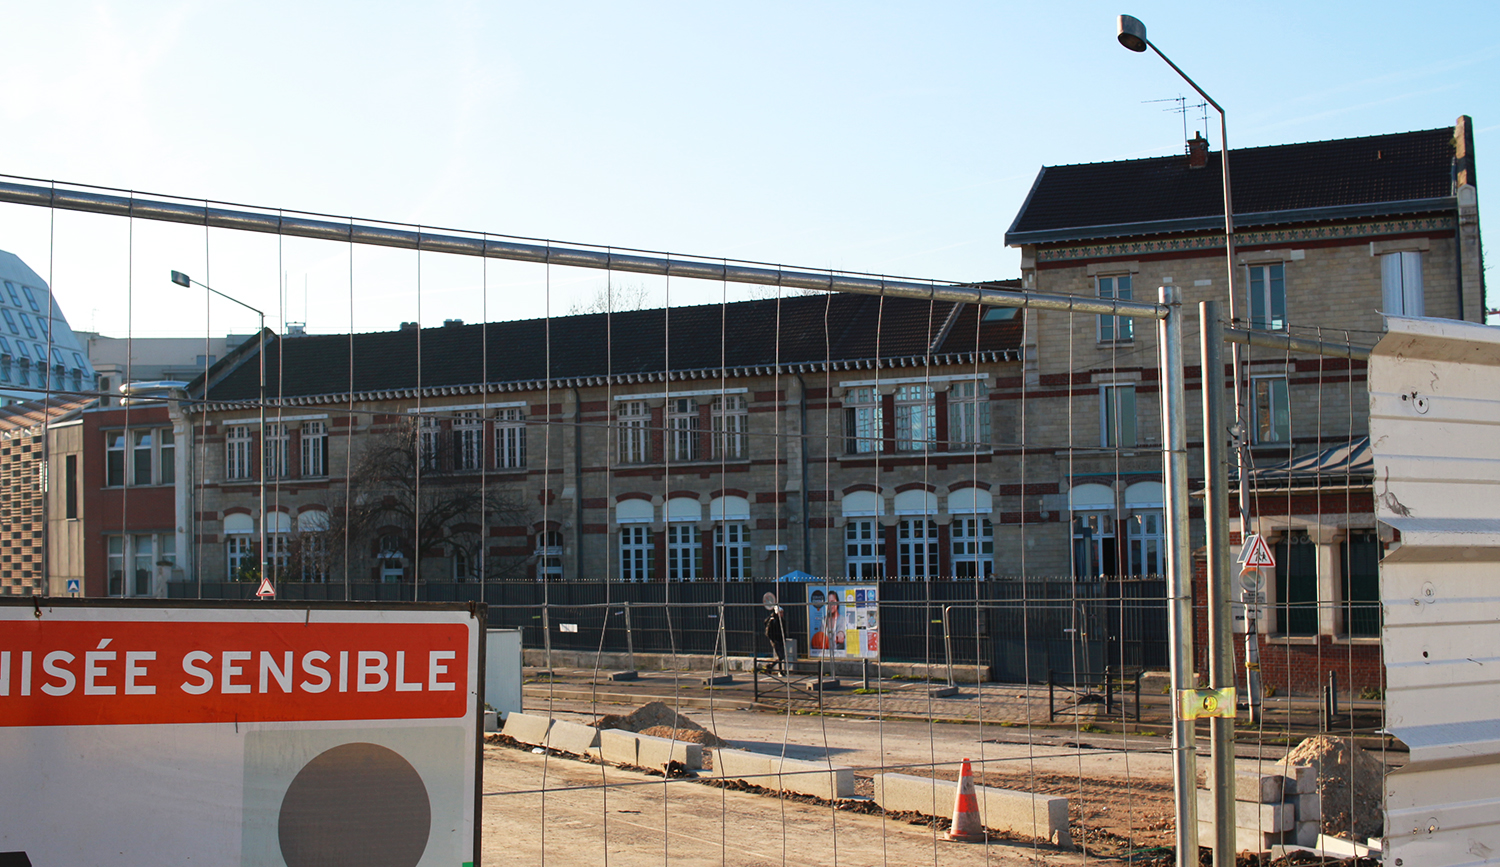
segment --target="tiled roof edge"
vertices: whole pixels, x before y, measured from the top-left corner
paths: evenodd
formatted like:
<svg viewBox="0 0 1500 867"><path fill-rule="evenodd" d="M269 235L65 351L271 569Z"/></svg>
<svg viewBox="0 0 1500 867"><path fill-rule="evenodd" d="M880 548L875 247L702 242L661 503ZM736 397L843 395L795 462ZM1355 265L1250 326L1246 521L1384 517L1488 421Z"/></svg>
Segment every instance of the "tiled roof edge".
<svg viewBox="0 0 1500 867"><path fill-rule="evenodd" d="M421 388L372 389L354 393L330 393L280 398L281 406L305 406L380 400L394 400L543 390L549 387L557 389L640 383L661 382L670 377L663 372L571 377L553 380L533 380L452 385ZM984 350L979 352L957 352L889 358L877 365L875 359L838 360L831 362L790 362L779 365L779 372L785 374L848 370L888 369L927 366L949 366L957 364L1014 362L1020 360L1019 350ZM671 371L670 380L677 381L776 375L778 365L758 365L721 370L717 368ZM185 410L189 412L213 412L255 407L255 400L202 402Z"/></svg>
<svg viewBox="0 0 1500 867"><path fill-rule="evenodd" d="M1235 229L1264 225L1387 216L1404 213L1450 210L1456 209L1456 198L1452 196L1267 212L1235 214ZM1206 217L1021 232L1008 232L1004 239L1007 246L1176 233L1222 229L1224 221L1222 214Z"/></svg>

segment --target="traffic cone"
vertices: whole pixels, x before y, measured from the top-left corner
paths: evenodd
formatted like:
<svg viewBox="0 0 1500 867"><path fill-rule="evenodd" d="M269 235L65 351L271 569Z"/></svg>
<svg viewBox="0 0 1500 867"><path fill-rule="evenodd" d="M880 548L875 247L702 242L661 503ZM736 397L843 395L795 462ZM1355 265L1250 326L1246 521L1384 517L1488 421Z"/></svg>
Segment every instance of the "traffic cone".
<svg viewBox="0 0 1500 867"><path fill-rule="evenodd" d="M946 837L947 840L959 842L983 842L986 838L980 819L969 758L963 758L953 812L951 828Z"/></svg>

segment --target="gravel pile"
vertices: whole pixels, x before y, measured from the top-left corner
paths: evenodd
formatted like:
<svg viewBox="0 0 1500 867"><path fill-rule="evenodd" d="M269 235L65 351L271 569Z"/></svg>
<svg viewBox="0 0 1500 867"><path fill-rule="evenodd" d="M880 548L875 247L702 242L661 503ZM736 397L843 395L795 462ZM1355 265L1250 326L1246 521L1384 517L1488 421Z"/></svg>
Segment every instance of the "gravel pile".
<svg viewBox="0 0 1500 867"><path fill-rule="evenodd" d="M1281 764L1296 765L1310 765L1317 769L1318 787L1321 798L1323 834L1359 841L1382 836L1383 763L1346 739L1319 736L1304 740L1288 754Z"/></svg>

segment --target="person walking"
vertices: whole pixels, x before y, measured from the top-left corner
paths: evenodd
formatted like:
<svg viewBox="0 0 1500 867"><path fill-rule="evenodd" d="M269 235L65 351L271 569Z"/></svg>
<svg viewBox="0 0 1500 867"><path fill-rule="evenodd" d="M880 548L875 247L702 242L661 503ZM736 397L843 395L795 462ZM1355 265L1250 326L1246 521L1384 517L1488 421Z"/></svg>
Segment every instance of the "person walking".
<svg viewBox="0 0 1500 867"><path fill-rule="evenodd" d="M780 674L785 675L785 637L783 621L783 609L779 605L774 607L764 623L764 633L769 641L775 658L764 669L766 673L772 673L773 669L779 669Z"/></svg>

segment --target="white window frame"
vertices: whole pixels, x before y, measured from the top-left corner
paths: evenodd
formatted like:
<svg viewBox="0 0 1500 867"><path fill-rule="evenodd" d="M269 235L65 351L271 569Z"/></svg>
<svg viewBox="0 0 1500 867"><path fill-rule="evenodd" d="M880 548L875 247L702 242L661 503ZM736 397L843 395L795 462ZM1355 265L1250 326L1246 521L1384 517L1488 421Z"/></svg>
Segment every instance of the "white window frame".
<svg viewBox="0 0 1500 867"><path fill-rule="evenodd" d="M455 413L451 422L451 428L454 446L454 469L458 471L478 471L483 469L484 455L483 441L484 437L484 419L478 411L461 411Z"/></svg>
<svg viewBox="0 0 1500 867"><path fill-rule="evenodd" d="M309 421L303 423L300 432L300 449L301 477L306 478L320 478L328 475L328 435L326 423L321 421Z"/></svg>
<svg viewBox="0 0 1500 867"><path fill-rule="evenodd" d="M247 566L258 566L258 561L255 556L254 533L235 533L225 535L226 551L227 581L237 581L241 570Z"/></svg>
<svg viewBox="0 0 1500 867"><path fill-rule="evenodd" d="M1139 422L1136 387L1135 383L1117 383L1104 385L1100 388L1101 444L1104 448L1134 448L1139 445Z"/></svg>
<svg viewBox="0 0 1500 867"><path fill-rule="evenodd" d="M254 439L249 425L230 425L226 431L226 478L232 480L250 480L253 476L252 460Z"/></svg>
<svg viewBox="0 0 1500 867"><path fill-rule="evenodd" d="M428 472L440 470L440 459L441 424L439 419L432 415L423 414L418 417L418 445L419 469Z"/></svg>
<svg viewBox="0 0 1500 867"><path fill-rule="evenodd" d="M1098 342L1116 344L1133 342L1133 321L1132 317L1101 314L1097 316L1096 335ZM1097 297L1103 300L1132 300L1132 275L1128 273L1120 274L1100 275L1095 278Z"/></svg>
<svg viewBox="0 0 1500 867"><path fill-rule="evenodd" d="M1127 554L1126 572L1133 577L1147 577L1165 574L1165 533L1164 512L1160 509L1139 509L1127 519Z"/></svg>
<svg viewBox="0 0 1500 867"><path fill-rule="evenodd" d="M1073 514L1073 521L1070 528L1073 542L1073 571L1077 577L1096 577L1104 574L1104 566L1107 561L1106 548L1114 548L1116 536L1114 510L1075 510ZM1087 539L1080 530L1079 519L1091 528ZM1084 545L1089 545L1086 558L1080 555L1085 552Z"/></svg>
<svg viewBox="0 0 1500 867"><path fill-rule="evenodd" d="M935 394L931 386L924 384L898 385L894 397L895 431L895 449L901 452L924 452L933 448L936 440L936 417Z"/></svg>
<svg viewBox="0 0 1500 867"><path fill-rule="evenodd" d="M562 532L555 530L545 530L537 534L536 554L537 558L537 580L562 581L564 576L563 559L564 540Z"/></svg>
<svg viewBox="0 0 1500 867"><path fill-rule="evenodd" d="M1383 310L1386 314L1413 317L1425 316L1425 304L1422 267L1422 253L1416 250L1382 253L1381 262Z"/></svg>
<svg viewBox="0 0 1500 867"><path fill-rule="evenodd" d="M884 528L877 519L846 520L844 537L846 576L858 578L881 578L885 576L886 561Z"/></svg>
<svg viewBox="0 0 1500 867"><path fill-rule="evenodd" d="M618 432L619 462L623 464L633 464L648 463L651 457L651 438L650 433L651 412L647 401L622 401L616 409Z"/></svg>
<svg viewBox="0 0 1500 867"><path fill-rule="evenodd" d="M917 580L939 576L939 535L936 521L926 517L914 517L900 520L897 525L897 576L906 580Z"/></svg>
<svg viewBox="0 0 1500 867"><path fill-rule="evenodd" d="M731 522L717 523L714 529L720 576L729 580L745 580L752 577L752 550L748 525L744 522Z"/></svg>
<svg viewBox="0 0 1500 867"><path fill-rule="evenodd" d="M863 386L848 389L844 398L846 450L848 454L877 454L882 450L883 426L883 398L874 387Z"/></svg>
<svg viewBox="0 0 1500 867"><path fill-rule="evenodd" d="M696 581L702 577L702 550L700 534L697 524L692 522L667 523L667 580L672 581Z"/></svg>
<svg viewBox="0 0 1500 867"><path fill-rule="evenodd" d="M378 552L376 557L381 583L398 583L405 579L405 559L401 547L401 539L398 535L387 533L378 539Z"/></svg>
<svg viewBox="0 0 1500 867"><path fill-rule="evenodd" d="M690 462L699 460L699 411L698 402L692 398L674 397L667 401L667 422L670 439L670 450L673 462Z"/></svg>
<svg viewBox="0 0 1500 867"><path fill-rule="evenodd" d="M713 398L710 411L712 434L711 440L712 458L717 459L737 460L747 457L746 436L748 413L747 401L743 395L726 395Z"/></svg>
<svg viewBox="0 0 1500 867"><path fill-rule="evenodd" d="M1291 416L1289 382L1286 374L1251 376L1251 398L1252 428L1255 444L1287 444L1291 442ZM1279 383L1280 407L1276 406L1277 395ZM1267 399L1263 408L1262 396Z"/></svg>
<svg viewBox="0 0 1500 867"><path fill-rule="evenodd" d="M948 450L953 451L973 451L991 447L991 415L987 383L980 381L964 381L953 383L948 394Z"/></svg>
<svg viewBox="0 0 1500 867"><path fill-rule="evenodd" d="M1248 265L1247 291L1250 328L1260 330L1286 330L1286 290L1285 285L1286 271L1284 261ZM1276 312L1279 306L1280 312L1279 319Z"/></svg>
<svg viewBox="0 0 1500 867"><path fill-rule="evenodd" d="M952 570L955 578L990 577L993 573L994 538L993 525L988 518L974 517L954 517L950 525L950 543Z"/></svg>
<svg viewBox="0 0 1500 867"><path fill-rule="evenodd" d="M526 437L525 412L521 407L497 410L494 423L495 447L495 468L500 469L520 469L526 467Z"/></svg>
<svg viewBox="0 0 1500 867"><path fill-rule="evenodd" d="M620 581L625 582L651 582L654 563L654 537L648 524L619 526L620 561Z"/></svg>
<svg viewBox="0 0 1500 867"><path fill-rule="evenodd" d="M158 561L169 561L175 565L175 535L169 532L155 533L106 534L106 595L116 598L151 597L155 595L155 569ZM172 547L172 552L164 551L164 547ZM170 545L162 545L163 541L170 541ZM115 584L117 571L119 584Z"/></svg>
<svg viewBox="0 0 1500 867"><path fill-rule="evenodd" d="M268 422L265 426L265 446L264 465L266 478L274 479L287 478L287 462L290 440L290 432L287 424Z"/></svg>

